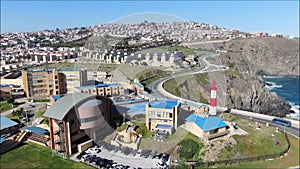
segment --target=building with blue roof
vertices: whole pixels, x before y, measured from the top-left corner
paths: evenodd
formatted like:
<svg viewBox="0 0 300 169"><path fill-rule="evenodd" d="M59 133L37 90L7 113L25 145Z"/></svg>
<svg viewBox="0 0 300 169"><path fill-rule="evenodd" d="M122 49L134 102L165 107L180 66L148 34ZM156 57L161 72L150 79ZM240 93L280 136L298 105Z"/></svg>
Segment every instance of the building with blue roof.
<svg viewBox="0 0 300 169"><path fill-rule="evenodd" d="M100 84L93 85L89 85L76 87L76 89L80 91L82 93L97 95L104 96L123 95L124 95L124 88L121 84L117 83L98 83Z"/></svg>
<svg viewBox="0 0 300 169"><path fill-rule="evenodd" d="M19 124L12 120L4 116L0 116L0 135L9 133L10 132L16 129L17 129L17 128Z"/></svg>
<svg viewBox="0 0 300 169"><path fill-rule="evenodd" d="M206 140L210 140L219 137L223 136L229 133L229 129L228 131L229 126L221 119L217 116L215 116L201 117L195 114L192 114L185 119L186 123L186 129L190 132L197 136L201 139Z"/></svg>
<svg viewBox="0 0 300 169"><path fill-rule="evenodd" d="M178 125L177 123L178 119L178 114L180 106L180 102L173 100L154 100L156 101L152 101L147 104L146 105L146 126L147 126L149 130L154 131L161 130L169 132L170 136L173 132L173 131L177 129Z"/></svg>
<svg viewBox="0 0 300 169"><path fill-rule="evenodd" d="M33 132L40 135L45 134L49 132L48 130L35 126L28 126L30 127L26 127L25 130L32 132Z"/></svg>

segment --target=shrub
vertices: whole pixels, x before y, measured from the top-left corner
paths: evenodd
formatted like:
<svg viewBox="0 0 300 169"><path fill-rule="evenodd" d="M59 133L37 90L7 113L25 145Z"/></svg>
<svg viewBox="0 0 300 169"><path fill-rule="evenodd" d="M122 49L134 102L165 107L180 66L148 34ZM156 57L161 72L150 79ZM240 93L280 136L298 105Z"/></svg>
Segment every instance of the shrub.
<svg viewBox="0 0 300 169"><path fill-rule="evenodd" d="M198 145L194 140L190 139L186 139L188 140L184 140L179 143L179 144L181 147L179 153L180 153L180 157L182 158L189 159L193 157L195 153L198 148Z"/></svg>
<svg viewBox="0 0 300 169"><path fill-rule="evenodd" d="M124 128L125 130L128 125L126 123L124 124L123 124L119 127L117 129L118 132L120 132L124 130Z"/></svg>
<svg viewBox="0 0 300 169"><path fill-rule="evenodd" d="M24 113L24 109L22 108L21 108L17 110L12 112L12 115L18 117L20 120L22 118Z"/></svg>
<svg viewBox="0 0 300 169"><path fill-rule="evenodd" d="M13 98L9 98L8 100L7 98L7 103L10 103L8 104L14 103L15 99Z"/></svg>
<svg viewBox="0 0 300 169"><path fill-rule="evenodd" d="M154 133L153 132L148 130L147 125L146 127L145 123L141 124L139 124L136 129L136 131L137 133L142 135L144 137L142 138L147 138L153 136Z"/></svg>

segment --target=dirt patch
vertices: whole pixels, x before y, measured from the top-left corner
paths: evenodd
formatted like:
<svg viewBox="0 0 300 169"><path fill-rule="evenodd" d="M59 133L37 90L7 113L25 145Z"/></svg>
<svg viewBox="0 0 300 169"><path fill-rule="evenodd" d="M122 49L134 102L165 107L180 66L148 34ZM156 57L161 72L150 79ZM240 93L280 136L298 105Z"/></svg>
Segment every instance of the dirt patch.
<svg viewBox="0 0 300 169"><path fill-rule="evenodd" d="M219 154L226 146L230 145L234 145L236 144L236 140L233 137L229 136L225 136L225 137L206 142L204 147L199 153L200 157L204 162L213 161L217 160Z"/></svg>

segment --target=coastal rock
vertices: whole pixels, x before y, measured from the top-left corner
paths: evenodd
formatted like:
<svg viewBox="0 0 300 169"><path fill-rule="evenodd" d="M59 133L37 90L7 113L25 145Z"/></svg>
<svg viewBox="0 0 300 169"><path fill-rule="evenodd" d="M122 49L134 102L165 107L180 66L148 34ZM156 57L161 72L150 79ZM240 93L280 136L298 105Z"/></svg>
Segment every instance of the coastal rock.
<svg viewBox="0 0 300 169"><path fill-rule="evenodd" d="M284 100L275 93L270 91L266 88L261 75L278 76L299 76L299 41L295 40L280 38L274 38L269 37L265 38L254 38L234 40L226 43L216 44L214 49L220 49L228 51L227 53L220 56L222 63L230 67L229 71L241 73L240 77L232 74L227 75L227 106L233 108L252 111L265 114L282 117L289 113L291 106Z"/></svg>

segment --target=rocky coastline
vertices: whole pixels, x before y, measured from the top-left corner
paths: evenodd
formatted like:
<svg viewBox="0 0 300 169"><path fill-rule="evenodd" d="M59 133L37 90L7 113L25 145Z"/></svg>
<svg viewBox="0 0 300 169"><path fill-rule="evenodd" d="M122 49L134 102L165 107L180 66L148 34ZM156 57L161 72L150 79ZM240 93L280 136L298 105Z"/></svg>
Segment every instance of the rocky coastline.
<svg viewBox="0 0 300 169"><path fill-rule="evenodd" d="M265 38L253 38L237 40L233 40L229 42L214 45L214 49L225 50L227 53L222 54L219 59L223 65L225 65L229 67L231 71L236 71L240 74L232 74L226 75L226 84L227 88L226 95L226 107L256 112L276 116L283 117L290 112L291 107L288 102L281 98L275 93L268 90L266 86L267 85L262 76L299 77L299 40L279 38L267 37Z"/></svg>

